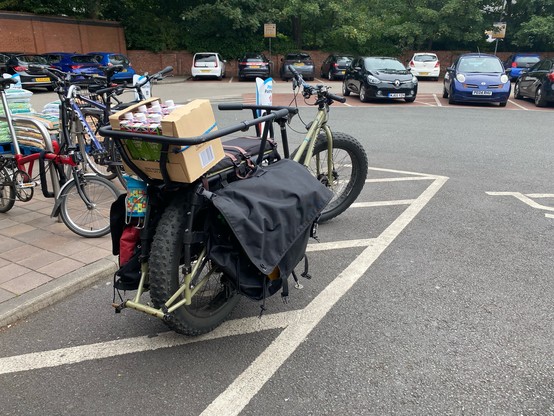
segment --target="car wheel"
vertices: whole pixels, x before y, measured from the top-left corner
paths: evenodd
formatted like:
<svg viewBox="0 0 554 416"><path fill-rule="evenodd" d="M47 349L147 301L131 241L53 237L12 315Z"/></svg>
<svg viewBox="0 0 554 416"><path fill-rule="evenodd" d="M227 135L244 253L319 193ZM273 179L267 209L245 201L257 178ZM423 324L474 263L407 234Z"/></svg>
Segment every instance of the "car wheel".
<svg viewBox="0 0 554 416"><path fill-rule="evenodd" d="M448 93L448 103L451 104L456 104L456 102L453 97L453 90L451 86L450 89Z"/></svg>
<svg viewBox="0 0 554 416"><path fill-rule="evenodd" d="M328 79L329 81L333 81L335 79L331 71L332 70L329 70L328 75Z"/></svg>
<svg viewBox="0 0 554 416"><path fill-rule="evenodd" d="M346 84L346 80L345 80L342 85L342 93L344 97L345 95L345 97L350 95L350 91L348 89Z"/></svg>
<svg viewBox="0 0 554 416"><path fill-rule="evenodd" d="M445 87L443 85L443 92L442 97L444 98L448 98L448 94L449 95Z"/></svg>
<svg viewBox="0 0 554 416"><path fill-rule="evenodd" d="M503 102L501 102L499 103L499 107L506 107L507 103L507 101Z"/></svg>
<svg viewBox="0 0 554 416"><path fill-rule="evenodd" d="M538 86L538 87L535 93L535 105L538 107L545 107L547 104L546 98L543 93L542 86Z"/></svg>
<svg viewBox="0 0 554 416"><path fill-rule="evenodd" d="M362 84L360 89L359 96L361 102L367 102L368 100L366 86L363 84Z"/></svg>
<svg viewBox="0 0 554 416"><path fill-rule="evenodd" d="M520 87L519 82L516 82L515 86L514 87L514 98L517 99L522 99L523 97L520 92Z"/></svg>
<svg viewBox="0 0 554 416"><path fill-rule="evenodd" d="M409 103L413 103L414 102L416 98L414 97L410 97L412 98L405 98L405 102Z"/></svg>

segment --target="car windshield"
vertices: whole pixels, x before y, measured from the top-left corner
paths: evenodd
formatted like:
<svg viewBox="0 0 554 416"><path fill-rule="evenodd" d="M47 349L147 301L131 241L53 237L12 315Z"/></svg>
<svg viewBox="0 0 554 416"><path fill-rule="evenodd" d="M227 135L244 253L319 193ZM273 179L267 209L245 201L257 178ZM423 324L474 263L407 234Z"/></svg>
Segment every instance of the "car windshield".
<svg viewBox="0 0 554 416"><path fill-rule="evenodd" d="M21 62L39 64L47 64L47 60L43 56L33 55L22 55L17 57L17 59Z"/></svg>
<svg viewBox="0 0 554 416"><path fill-rule="evenodd" d="M353 58L349 56L337 56L336 59L338 63L345 64L350 64Z"/></svg>
<svg viewBox="0 0 554 416"><path fill-rule="evenodd" d="M90 55L77 55L71 57L71 61L74 63L93 63L97 64L98 62L94 56Z"/></svg>
<svg viewBox="0 0 554 416"><path fill-rule="evenodd" d="M521 56L523 57L518 57L514 60L519 64L534 64L540 60L539 57L527 56Z"/></svg>
<svg viewBox="0 0 554 416"><path fill-rule="evenodd" d="M432 62L437 60L437 56L433 54L423 54L421 55L415 55L413 59L414 61L419 62Z"/></svg>
<svg viewBox="0 0 554 416"><path fill-rule="evenodd" d="M397 60L393 58L365 58L364 61L365 68L368 70L383 71L394 71L392 72L401 71L406 71L406 68Z"/></svg>
<svg viewBox="0 0 554 416"><path fill-rule="evenodd" d="M195 57L195 61L200 62L216 62L216 55L214 54L196 54Z"/></svg>
<svg viewBox="0 0 554 416"><path fill-rule="evenodd" d="M497 58L491 57L467 57L461 59L458 65L458 71L462 72L479 73L504 73L503 67L501 63Z"/></svg>
<svg viewBox="0 0 554 416"><path fill-rule="evenodd" d="M256 62L263 61L265 60L263 56L261 55L256 55L252 54L250 55L246 55L242 60L242 61L251 62Z"/></svg>
<svg viewBox="0 0 554 416"><path fill-rule="evenodd" d="M129 63L128 62L127 58L122 55L110 55L109 58L109 62L114 65L126 65Z"/></svg>
<svg viewBox="0 0 554 416"><path fill-rule="evenodd" d="M307 54L301 53L297 53L299 54L287 54L285 60L311 60L310 56Z"/></svg>

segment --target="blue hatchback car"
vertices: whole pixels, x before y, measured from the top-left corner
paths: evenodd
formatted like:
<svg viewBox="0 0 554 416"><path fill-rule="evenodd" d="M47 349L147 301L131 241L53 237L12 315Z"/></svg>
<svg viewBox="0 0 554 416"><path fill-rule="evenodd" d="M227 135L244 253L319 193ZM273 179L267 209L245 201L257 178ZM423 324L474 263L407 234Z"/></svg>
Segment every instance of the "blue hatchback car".
<svg viewBox="0 0 554 416"><path fill-rule="evenodd" d="M87 54L80 54L61 52L50 52L43 55L51 66L62 71L77 74L83 74L95 76L104 75L99 63L93 55Z"/></svg>
<svg viewBox="0 0 554 416"><path fill-rule="evenodd" d="M509 78L505 72L503 64L497 56L485 54L472 53L460 55L453 65L447 68L444 79L443 92L443 98L449 98L449 104L465 102L479 102L498 103L502 107L506 106L511 90L511 86Z"/></svg>
<svg viewBox="0 0 554 416"><path fill-rule="evenodd" d="M104 66L121 65L124 67L122 71L115 74L113 80L117 82L127 82L132 83L133 77L136 73L131 64L128 58L124 55L119 53L109 52L90 52L89 54L94 56L100 64Z"/></svg>

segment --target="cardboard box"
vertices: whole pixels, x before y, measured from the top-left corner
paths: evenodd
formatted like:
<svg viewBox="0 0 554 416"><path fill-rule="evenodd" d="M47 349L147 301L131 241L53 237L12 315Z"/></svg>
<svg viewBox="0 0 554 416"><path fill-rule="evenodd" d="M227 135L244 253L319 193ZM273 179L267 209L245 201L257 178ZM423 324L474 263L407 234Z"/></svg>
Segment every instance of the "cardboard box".
<svg viewBox="0 0 554 416"><path fill-rule="evenodd" d="M190 183L197 179L214 166L224 157L224 153L220 138L198 145L182 147L174 146L169 147L167 170L172 181ZM214 115L209 100L195 100L190 103L178 107L162 119L161 126L163 136L180 137L193 137L202 135L217 129ZM153 179L162 179L159 161L161 146L156 144L138 140L124 140L124 146L127 154L136 166ZM110 123L113 129L120 130L119 122L124 113L135 110L141 105L151 106L159 98L151 98L110 116Z"/></svg>

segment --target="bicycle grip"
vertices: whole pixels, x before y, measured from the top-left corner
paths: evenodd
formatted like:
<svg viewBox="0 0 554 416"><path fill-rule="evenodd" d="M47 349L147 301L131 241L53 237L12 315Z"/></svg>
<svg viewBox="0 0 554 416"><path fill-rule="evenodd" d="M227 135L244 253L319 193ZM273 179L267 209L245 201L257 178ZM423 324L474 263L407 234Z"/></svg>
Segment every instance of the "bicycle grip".
<svg viewBox="0 0 554 416"><path fill-rule="evenodd" d="M341 102L339 103L344 103L346 102L346 98L341 96L339 96L332 94L329 93L328 96L328 98L332 99L334 101Z"/></svg>
<svg viewBox="0 0 554 416"><path fill-rule="evenodd" d="M168 66L166 67L157 73L160 75L165 75L165 74L173 71L173 67L172 66Z"/></svg>
<svg viewBox="0 0 554 416"><path fill-rule="evenodd" d="M242 110L244 109L243 104L239 103L222 103L218 105L218 109L221 110Z"/></svg>

